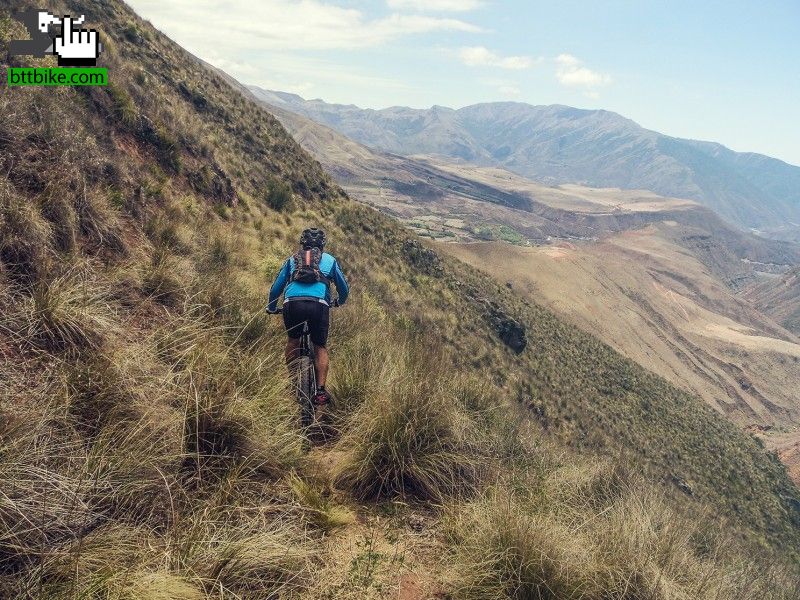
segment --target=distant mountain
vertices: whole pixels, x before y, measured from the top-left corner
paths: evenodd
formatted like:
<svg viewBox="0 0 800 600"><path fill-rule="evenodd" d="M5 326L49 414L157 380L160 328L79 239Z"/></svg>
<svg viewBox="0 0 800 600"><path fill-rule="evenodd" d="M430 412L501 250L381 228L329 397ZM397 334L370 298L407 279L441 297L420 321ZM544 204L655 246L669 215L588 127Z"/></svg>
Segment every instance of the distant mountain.
<svg viewBox="0 0 800 600"><path fill-rule="evenodd" d="M764 155L734 152L720 144L674 138L646 129L616 113L602 110L583 110L560 105L540 106L509 102L480 104L456 110L437 106L427 109L395 107L380 110L362 109L353 105L328 104L321 100L306 100L294 94L253 89L254 93L269 104L291 110L337 130L356 141L376 149L404 155L432 154L461 159L483 166L499 166L544 183L579 183L587 186L650 190L662 195L697 200L739 227L758 230L769 236L787 239L800 239L800 168Z"/></svg>
<svg viewBox="0 0 800 600"><path fill-rule="evenodd" d="M318 105L321 110L332 106L319 101L306 101L293 94L265 91L231 82L245 93L264 103L301 145L319 160L353 196L399 219L422 235L465 241L475 238L474 231L488 225L499 224L511 228L525 239L537 244L563 240L588 240L665 221L680 223L681 227L671 229L673 239L700 258L704 264L732 289L737 290L753 282L755 272L780 273L800 263L800 246L788 242L764 239L733 227L707 208L692 201L675 199L637 190L594 189L568 185L541 184L498 167L478 167L461 159L409 156L373 149L316 120L295 112L297 104ZM354 107L340 107L366 113L379 113L385 111L363 111Z"/></svg>

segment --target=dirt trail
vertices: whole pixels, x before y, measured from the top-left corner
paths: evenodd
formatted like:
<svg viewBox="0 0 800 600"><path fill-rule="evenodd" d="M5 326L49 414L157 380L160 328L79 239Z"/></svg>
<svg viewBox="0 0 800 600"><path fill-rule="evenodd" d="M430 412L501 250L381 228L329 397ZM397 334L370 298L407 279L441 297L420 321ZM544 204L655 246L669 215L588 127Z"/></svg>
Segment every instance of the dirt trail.
<svg viewBox="0 0 800 600"><path fill-rule="evenodd" d="M442 584L437 578L438 567L441 563L441 550L437 538L437 518L401 501L357 504L345 493L335 488L333 479L338 463L345 457L345 452L330 444L315 446L308 454L305 476L321 488L329 490L336 503L346 506L355 514L354 522L335 529L326 535L323 553L324 566L317 583L308 593L309 598L352 599L370 599L425 600L445 597Z"/></svg>

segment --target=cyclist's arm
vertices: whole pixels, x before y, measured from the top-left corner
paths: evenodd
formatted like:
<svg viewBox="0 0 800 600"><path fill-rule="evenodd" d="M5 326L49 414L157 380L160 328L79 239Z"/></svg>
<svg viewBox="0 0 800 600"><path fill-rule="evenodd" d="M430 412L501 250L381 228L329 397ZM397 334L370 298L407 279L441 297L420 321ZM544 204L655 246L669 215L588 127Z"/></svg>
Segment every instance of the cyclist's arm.
<svg viewBox="0 0 800 600"><path fill-rule="evenodd" d="M269 299L268 310L273 311L277 310L277 302L284 290L289 280L291 265L291 259L287 259L277 277L270 290Z"/></svg>
<svg viewBox="0 0 800 600"><path fill-rule="evenodd" d="M338 265L338 261L334 261L333 272L333 280L337 290L338 298L337 300L339 305L343 305L346 301L349 293L349 287L343 273Z"/></svg>

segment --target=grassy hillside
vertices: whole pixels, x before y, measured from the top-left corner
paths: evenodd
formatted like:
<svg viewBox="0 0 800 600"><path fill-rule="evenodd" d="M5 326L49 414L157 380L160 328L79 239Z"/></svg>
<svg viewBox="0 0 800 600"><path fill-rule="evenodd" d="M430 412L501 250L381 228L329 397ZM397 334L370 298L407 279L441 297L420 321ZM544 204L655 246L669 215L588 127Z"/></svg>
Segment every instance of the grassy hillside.
<svg viewBox="0 0 800 600"><path fill-rule="evenodd" d="M385 598L404 588L410 597L703 598L794 597L797 583L779 562L792 556L798 537L798 492L775 457L691 398L535 305L520 303L507 291L457 261L441 258L385 216L349 201L271 116L246 99L118 2L53 4L49 10L82 14L101 29L112 85L105 89L12 89L0 94L0 582L2 597L75 598ZM323 223L355 290L353 304L334 314L332 387L338 401L325 422L329 443L304 455L281 355L282 327L262 313L267 287L304 225ZM0 48L25 31L8 17L11 5L0 2ZM13 64L51 64L51 60L15 59Z"/></svg>

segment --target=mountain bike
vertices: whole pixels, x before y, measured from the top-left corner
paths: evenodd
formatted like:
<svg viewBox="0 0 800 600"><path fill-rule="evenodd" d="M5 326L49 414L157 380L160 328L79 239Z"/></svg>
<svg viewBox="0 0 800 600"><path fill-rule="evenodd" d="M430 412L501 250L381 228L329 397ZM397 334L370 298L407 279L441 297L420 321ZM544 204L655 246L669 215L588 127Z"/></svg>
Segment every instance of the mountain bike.
<svg viewBox="0 0 800 600"><path fill-rule="evenodd" d="M318 388L315 366L315 360L314 345L311 339L308 323L304 321L302 334L300 338L300 347L298 351L298 357L294 360L290 370L297 400L300 407L300 425L307 438L311 439L312 428L317 422L317 405L314 401ZM273 314L281 314L284 309L279 306Z"/></svg>

